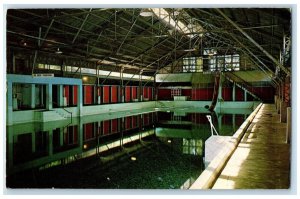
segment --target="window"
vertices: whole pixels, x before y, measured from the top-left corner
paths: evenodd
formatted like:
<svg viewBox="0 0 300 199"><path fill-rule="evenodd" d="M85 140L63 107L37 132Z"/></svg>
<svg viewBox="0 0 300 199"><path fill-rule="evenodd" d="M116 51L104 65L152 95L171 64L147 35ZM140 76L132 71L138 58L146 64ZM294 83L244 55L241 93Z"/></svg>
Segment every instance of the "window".
<svg viewBox="0 0 300 199"><path fill-rule="evenodd" d="M225 71L236 71L240 70L240 58L238 54L234 54L232 55L226 55L210 56L208 62L208 67L210 71L214 71L218 70Z"/></svg>
<svg viewBox="0 0 300 199"><path fill-rule="evenodd" d="M183 72L202 72L203 70L203 64L202 57L186 57L188 58L183 58Z"/></svg>
<svg viewBox="0 0 300 199"><path fill-rule="evenodd" d="M174 96L181 96L181 89L173 88L175 89L171 89L171 94L172 98Z"/></svg>

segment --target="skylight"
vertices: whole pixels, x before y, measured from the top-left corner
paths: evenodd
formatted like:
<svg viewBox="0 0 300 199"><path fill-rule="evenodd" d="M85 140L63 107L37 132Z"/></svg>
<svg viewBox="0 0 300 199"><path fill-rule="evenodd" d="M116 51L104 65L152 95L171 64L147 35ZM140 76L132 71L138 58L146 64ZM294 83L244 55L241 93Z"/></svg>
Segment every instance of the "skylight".
<svg viewBox="0 0 300 199"><path fill-rule="evenodd" d="M198 24L188 23L190 24L185 25L182 21L175 19L163 8L150 8L150 9L154 14L157 18L170 27L175 30L184 34L188 37L192 38L197 35L202 36L202 34L199 35L199 33L203 32L204 29ZM191 21L192 23L192 20Z"/></svg>

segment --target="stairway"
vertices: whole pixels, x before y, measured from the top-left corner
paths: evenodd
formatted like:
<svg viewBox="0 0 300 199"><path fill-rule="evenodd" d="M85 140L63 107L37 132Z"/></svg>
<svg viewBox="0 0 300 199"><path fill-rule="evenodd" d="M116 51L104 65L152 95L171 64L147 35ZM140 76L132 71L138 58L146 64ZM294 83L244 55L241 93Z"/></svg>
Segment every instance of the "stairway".
<svg viewBox="0 0 300 199"><path fill-rule="evenodd" d="M56 109L54 110L62 119L66 119L71 117L72 116L68 113L64 111L63 113L61 110Z"/></svg>
<svg viewBox="0 0 300 199"><path fill-rule="evenodd" d="M242 89L248 93L255 99L261 101L261 100L255 93L255 91L253 91L252 86L241 78L236 75L232 74L234 73L227 72L225 73L224 74L225 78L231 82L236 84L238 87Z"/></svg>
<svg viewBox="0 0 300 199"><path fill-rule="evenodd" d="M39 122L47 122L52 121L65 120L70 118L70 119L72 123L72 113L67 111L63 109L51 109L53 110L49 110L35 111L34 114L35 120Z"/></svg>

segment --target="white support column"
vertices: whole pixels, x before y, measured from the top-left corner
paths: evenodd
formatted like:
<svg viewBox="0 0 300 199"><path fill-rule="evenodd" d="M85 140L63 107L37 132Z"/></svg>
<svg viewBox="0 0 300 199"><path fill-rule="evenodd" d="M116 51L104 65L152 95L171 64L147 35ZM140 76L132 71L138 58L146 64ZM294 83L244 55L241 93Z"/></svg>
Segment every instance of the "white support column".
<svg viewBox="0 0 300 199"><path fill-rule="evenodd" d="M47 84L46 87L46 109L49 110L53 109L52 100L52 84Z"/></svg>
<svg viewBox="0 0 300 199"><path fill-rule="evenodd" d="M121 102L124 103L125 102L125 98L124 91L125 93L125 88L123 85L121 88Z"/></svg>
<svg viewBox="0 0 300 199"><path fill-rule="evenodd" d="M220 81L219 79L220 83L219 81L219 87L218 100L222 100L223 99L222 96L222 73L220 73Z"/></svg>
<svg viewBox="0 0 300 199"><path fill-rule="evenodd" d="M247 101L247 92L248 91L244 90L244 101Z"/></svg>
<svg viewBox="0 0 300 199"><path fill-rule="evenodd" d="M122 103L126 102L125 101L125 95L124 97L125 89L123 79L123 73L124 69L122 66L120 73L120 98Z"/></svg>
<svg viewBox="0 0 300 199"><path fill-rule="evenodd" d="M63 94L64 90L63 85L58 85L58 91L57 89L58 95L57 94L58 98L58 103L59 107L63 107L64 105L64 95Z"/></svg>
<svg viewBox="0 0 300 199"><path fill-rule="evenodd" d="M103 89L99 86L97 86L97 104L101 104L101 89ZM103 94L103 93L102 92L102 94Z"/></svg>
<svg viewBox="0 0 300 199"><path fill-rule="evenodd" d="M139 74L139 93L138 91L139 95L139 100L140 102L143 101L143 91L144 89L142 85L142 75L143 71L141 70Z"/></svg>
<svg viewBox="0 0 300 199"><path fill-rule="evenodd" d="M77 102L78 116L81 116L82 114L83 99L82 94L83 93L82 90L82 85L78 85L77 96Z"/></svg>
<svg viewBox="0 0 300 199"><path fill-rule="evenodd" d="M35 107L36 101L35 98L36 100L35 92L36 94L36 89L35 84L30 84L30 92L31 100L30 105L31 109L34 109Z"/></svg>

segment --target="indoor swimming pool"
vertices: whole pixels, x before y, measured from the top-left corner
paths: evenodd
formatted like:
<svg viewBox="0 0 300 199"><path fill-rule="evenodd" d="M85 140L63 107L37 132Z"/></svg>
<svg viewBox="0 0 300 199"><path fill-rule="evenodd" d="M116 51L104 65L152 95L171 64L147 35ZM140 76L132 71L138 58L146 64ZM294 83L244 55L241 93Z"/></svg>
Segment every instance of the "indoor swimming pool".
<svg viewBox="0 0 300 199"><path fill-rule="evenodd" d="M43 123L29 123L7 126L7 159L6 163L7 179L7 187L14 188L86 188L109 189L188 189L205 168L205 141L212 135L211 127L206 115L211 115L213 124L219 135L231 137L252 111L252 109L224 110L218 113L198 112L192 109L173 110L169 109L153 109L138 113L95 115L90 117L76 118L72 120Z"/></svg>

